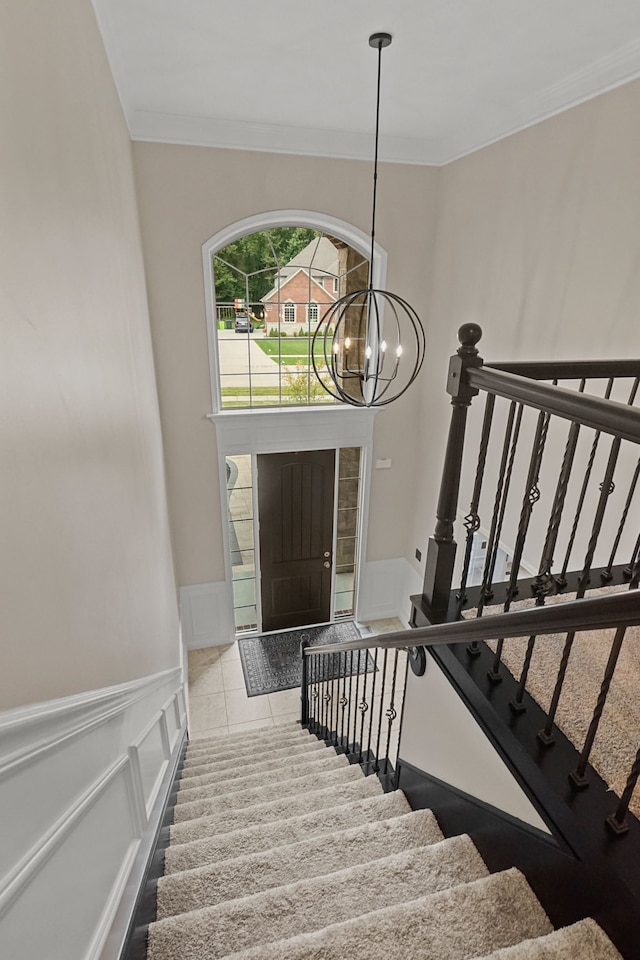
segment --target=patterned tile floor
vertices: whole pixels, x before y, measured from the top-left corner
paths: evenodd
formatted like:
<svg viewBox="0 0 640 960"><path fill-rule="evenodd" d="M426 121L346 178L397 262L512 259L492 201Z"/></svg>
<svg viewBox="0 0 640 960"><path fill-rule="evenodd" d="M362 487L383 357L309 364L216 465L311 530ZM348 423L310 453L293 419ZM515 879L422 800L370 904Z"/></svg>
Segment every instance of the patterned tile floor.
<svg viewBox="0 0 640 960"><path fill-rule="evenodd" d="M190 735L192 739L222 735L232 732L296 721L300 716L300 690L289 690L267 695L249 698L246 693L237 644L233 644L189 651ZM405 629L398 618L371 622L367 625L374 635Z"/></svg>

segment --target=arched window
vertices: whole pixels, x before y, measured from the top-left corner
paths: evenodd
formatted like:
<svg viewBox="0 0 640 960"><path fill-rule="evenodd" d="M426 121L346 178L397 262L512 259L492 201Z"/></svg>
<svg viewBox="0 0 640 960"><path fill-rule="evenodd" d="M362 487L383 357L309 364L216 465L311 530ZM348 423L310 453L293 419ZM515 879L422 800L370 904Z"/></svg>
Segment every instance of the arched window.
<svg viewBox="0 0 640 960"><path fill-rule="evenodd" d="M310 351L313 332L336 295L335 290L363 289L368 284L370 244L367 235L346 223L314 212L283 211L252 217L226 228L203 245L213 410L296 407L337 403L323 388L313 368ZM386 256L377 245L374 250L373 282L383 286Z"/></svg>

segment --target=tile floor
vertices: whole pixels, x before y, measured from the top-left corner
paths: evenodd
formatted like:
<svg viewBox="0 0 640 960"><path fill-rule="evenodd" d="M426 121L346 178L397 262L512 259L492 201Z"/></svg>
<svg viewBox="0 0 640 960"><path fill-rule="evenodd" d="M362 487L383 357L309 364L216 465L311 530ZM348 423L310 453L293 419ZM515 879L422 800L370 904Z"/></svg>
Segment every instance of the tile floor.
<svg viewBox="0 0 640 960"><path fill-rule="evenodd" d="M190 735L192 739L225 735L232 732L296 721L300 719L300 691L296 689L251 698L247 697L237 643L189 651ZM371 631L370 636L404 629L404 625L397 618L372 622L366 625Z"/></svg>

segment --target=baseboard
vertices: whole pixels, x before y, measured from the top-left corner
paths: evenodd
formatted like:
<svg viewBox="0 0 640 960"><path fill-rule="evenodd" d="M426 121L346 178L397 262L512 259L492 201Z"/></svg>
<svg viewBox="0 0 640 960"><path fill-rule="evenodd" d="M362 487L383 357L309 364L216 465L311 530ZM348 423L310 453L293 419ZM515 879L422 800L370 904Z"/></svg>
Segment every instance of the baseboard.
<svg viewBox="0 0 640 960"><path fill-rule="evenodd" d="M369 561L363 564L360 579L356 620L365 622L398 617L404 624L408 622L410 607L409 596L422 586L419 575L404 557L376 561Z"/></svg>
<svg viewBox="0 0 640 960"><path fill-rule="evenodd" d="M188 650L228 644L235 641L235 627L230 586L225 580L207 583L189 585L180 587L180 618L184 644Z"/></svg>

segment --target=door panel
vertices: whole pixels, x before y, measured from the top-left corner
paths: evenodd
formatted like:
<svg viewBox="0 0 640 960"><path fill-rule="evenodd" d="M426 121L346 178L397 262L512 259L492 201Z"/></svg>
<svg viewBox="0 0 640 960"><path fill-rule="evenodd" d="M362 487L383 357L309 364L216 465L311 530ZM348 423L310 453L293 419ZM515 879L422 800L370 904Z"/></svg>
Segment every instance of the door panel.
<svg viewBox="0 0 640 960"><path fill-rule="evenodd" d="M330 619L331 597L335 462L335 450L322 450L258 455L258 496L260 531L260 557L263 630L267 631L325 622Z"/></svg>

